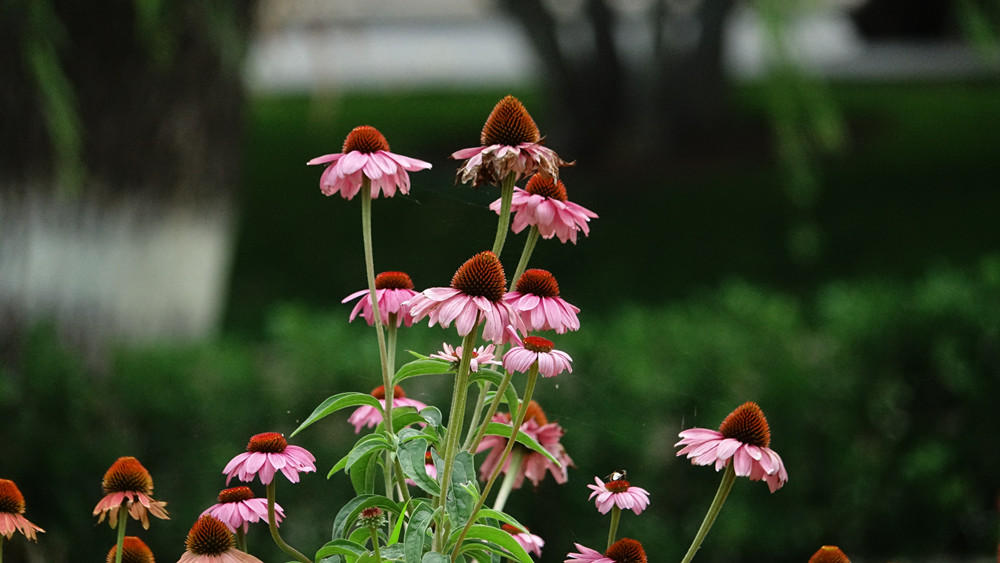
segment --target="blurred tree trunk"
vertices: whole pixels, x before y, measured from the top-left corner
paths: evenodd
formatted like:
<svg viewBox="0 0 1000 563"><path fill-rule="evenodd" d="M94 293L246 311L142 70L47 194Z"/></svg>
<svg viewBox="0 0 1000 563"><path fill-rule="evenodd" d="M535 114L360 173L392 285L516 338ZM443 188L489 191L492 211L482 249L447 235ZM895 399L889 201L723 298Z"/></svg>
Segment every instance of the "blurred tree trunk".
<svg viewBox="0 0 1000 563"><path fill-rule="evenodd" d="M631 3L638 8L627 11L627 3L602 0L582 0L578 3L546 2L542 0L501 0L502 7L523 26L544 67L549 95L562 130L557 130L564 155L612 167L620 161L648 163L703 150L725 123L724 80L722 65L723 25L732 0L696 0Z"/></svg>
<svg viewBox="0 0 1000 563"><path fill-rule="evenodd" d="M0 214L0 335L41 319L53 319L65 333L85 344L112 336L141 340L164 336L195 337L213 329L220 311L230 252L234 197L239 181L244 91L240 71L252 4L238 0L183 0L179 1L109 0L89 4L68 0L12 0L0 7L0 31L9 47L0 52Z"/></svg>

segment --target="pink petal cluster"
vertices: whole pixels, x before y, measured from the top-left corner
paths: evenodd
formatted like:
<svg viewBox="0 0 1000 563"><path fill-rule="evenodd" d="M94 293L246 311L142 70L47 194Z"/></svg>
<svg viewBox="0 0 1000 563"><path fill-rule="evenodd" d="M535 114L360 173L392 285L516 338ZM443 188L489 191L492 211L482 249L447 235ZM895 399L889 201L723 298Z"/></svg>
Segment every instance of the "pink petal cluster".
<svg viewBox="0 0 1000 563"><path fill-rule="evenodd" d="M537 557L541 557L541 549L545 543L543 539L539 536L531 533L525 529L524 531L516 527L509 524L503 524L501 528L511 534L517 543L529 553L534 553Z"/></svg>
<svg viewBox="0 0 1000 563"><path fill-rule="evenodd" d="M389 325L391 314L396 316L395 323L397 327L404 325L408 327L412 325L413 319L404 304L418 293L411 289L404 289L388 288L386 289L376 289L376 297L382 325ZM343 299L342 304L359 298L352 311L349 318L350 323L360 314L371 327L374 323L374 314L369 290L365 289L354 292Z"/></svg>
<svg viewBox="0 0 1000 563"><path fill-rule="evenodd" d="M259 521L268 522L267 498L254 498L247 487L238 487L233 489L229 489L220 494L220 501L203 511L202 515L210 515L224 523L234 532L241 528L245 534L248 530L250 523L254 523ZM226 499L226 493L238 489L246 489L246 494L242 495L242 498ZM280 524L285 516L281 506L275 503L275 517L276 525Z"/></svg>
<svg viewBox="0 0 1000 563"><path fill-rule="evenodd" d="M223 473L227 475L227 485L234 476L247 483L259 476L261 483L266 485L271 482L276 472L280 471L292 483L298 483L300 472L316 472L315 457L304 448L288 444L280 434L271 432L256 435L252 437L247 451L236 456L225 466ZM277 447L269 447L277 442L282 445ZM260 444L267 441L268 445L260 446Z"/></svg>
<svg viewBox="0 0 1000 563"><path fill-rule="evenodd" d="M521 488L525 479L528 479L537 487L546 474L550 473L558 484L564 484L568 478L568 469L574 463L560 442L564 432L561 426L554 422L547 422L541 424L533 418L526 418L519 431L531 437L555 458L559 461L560 465L551 462L546 456L518 445L514 448L521 448L523 456L513 486L514 490ZM476 452L491 450L480 467L480 479L486 481L497 466L507 442L507 438L493 435L488 435L483 438ZM500 413L491 418L493 422L511 425L511 416L506 413ZM505 462L502 472L506 474L510 469L511 456Z"/></svg>
<svg viewBox="0 0 1000 563"><path fill-rule="evenodd" d="M383 150L369 153L357 151L329 154L314 158L307 165L329 164L321 175L320 184L322 193L329 196L339 193L344 199L350 200L360 191L363 176L370 180L372 198L378 198L380 191L387 197L394 197L397 187L402 194L408 193L410 187L409 172L432 168L430 163Z"/></svg>
<svg viewBox="0 0 1000 563"><path fill-rule="evenodd" d="M499 365L502 363L494 359L495 346L492 343L487 345L478 347L473 349L470 360L470 372L478 372L479 366L490 365ZM453 347L446 343L442 343L443 350L429 356L430 357L450 362L453 366L457 367L461 360L463 352L463 347L459 346Z"/></svg>
<svg viewBox="0 0 1000 563"><path fill-rule="evenodd" d="M524 338L522 344L513 346L503 357L503 366L509 371L525 373L537 362L538 366L538 372L545 377L553 377L564 371L572 372L572 358L565 352L554 349L551 341L537 336L529 336Z"/></svg>
<svg viewBox="0 0 1000 563"><path fill-rule="evenodd" d="M550 239L556 236L563 243L568 241L576 244L578 232L582 231L585 236L589 236L589 219L599 217L595 213L575 203L529 193L521 188L515 188L510 211L514 214L511 225L512 232L518 233L527 227L537 226L542 239ZM501 202L499 198L490 205L490 209L500 213Z"/></svg>
<svg viewBox="0 0 1000 563"><path fill-rule="evenodd" d="M465 337L477 326L477 320L484 319L483 338L496 344L505 344L515 337L514 330L524 330L520 317L509 304L502 300L494 301L482 296L472 296L452 287L434 287L425 290L406 303L415 322L425 317L429 318L429 327L438 324L447 329L454 321L459 335Z"/></svg>
<svg viewBox="0 0 1000 563"><path fill-rule="evenodd" d="M680 440L675 446L684 446L676 455L685 455L696 465L714 465L717 471L724 468L731 459L737 476L745 476L753 480L764 480L772 493L781 488L789 479L781 457L769 447L745 443L735 439L724 437L721 432L703 428L693 428L679 433Z"/></svg>
<svg viewBox="0 0 1000 563"><path fill-rule="evenodd" d="M617 506L620 510L631 510L638 515L649 505L649 492L642 488L631 486L627 481L619 480L605 484L602 480L595 476L595 484L586 485L593 491L588 498L595 499L596 507L601 514L605 514L610 511L613 506Z"/></svg>
<svg viewBox="0 0 1000 563"><path fill-rule="evenodd" d="M106 495L98 502L93 511L93 515L99 515L99 524L108 516L110 527L115 528L118 521L118 511L123 508L127 509L130 516L141 523L144 529L149 529L148 513L162 519L169 519L169 515L165 509L166 502L154 500L151 496L139 491L116 491Z"/></svg>
<svg viewBox="0 0 1000 563"><path fill-rule="evenodd" d="M515 180L540 172L557 178L559 167L565 165L556 152L538 143L532 142L523 142L516 145L495 144L462 149L452 154L451 159L466 159L458 171L458 179L463 183L472 182L475 187L485 181L494 182L506 178L510 173L515 173Z"/></svg>
<svg viewBox="0 0 1000 563"><path fill-rule="evenodd" d="M519 314L528 331L538 331L555 330L557 334L579 330L580 324L577 314L581 310L558 296L550 297L516 291L506 293L504 298Z"/></svg>
<svg viewBox="0 0 1000 563"><path fill-rule="evenodd" d="M355 410L348 419L348 423L354 425L356 434L360 433L363 428L374 428L384 420L382 412L371 405L362 405ZM412 407L419 411L427 407L427 405L418 400L406 397L398 385L394 391L393 402L393 409L404 407ZM384 411L386 405L384 389L380 385L372 394L377 398Z"/></svg>
<svg viewBox="0 0 1000 563"><path fill-rule="evenodd" d="M603 554L595 550L574 542L574 544L579 553L569 553L564 563L616 563L613 559L607 557Z"/></svg>

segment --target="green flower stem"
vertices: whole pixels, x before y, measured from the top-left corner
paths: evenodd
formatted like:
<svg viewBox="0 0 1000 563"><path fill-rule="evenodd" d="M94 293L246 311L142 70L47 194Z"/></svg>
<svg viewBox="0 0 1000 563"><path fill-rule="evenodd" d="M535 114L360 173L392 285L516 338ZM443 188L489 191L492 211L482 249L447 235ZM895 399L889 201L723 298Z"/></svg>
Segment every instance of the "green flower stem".
<svg viewBox="0 0 1000 563"><path fill-rule="evenodd" d="M516 418L512 425L512 432L498 463L487 482L473 511L471 516L460 534L451 557L452 561L456 561L461 546L469 530L476 520L475 516L482 507L492 487L510 455L522 424L537 380L538 370L537 360L530 368L524 396L519 407Z"/></svg>
<svg viewBox="0 0 1000 563"><path fill-rule="evenodd" d="M470 420L468 433L462 447L462 450L469 451L476 432L479 428L480 418L482 414L482 410L485 404L485 398L488 393L491 386L490 381L483 381L476 401L472 410L472 417Z"/></svg>
<svg viewBox="0 0 1000 563"><path fill-rule="evenodd" d="M303 563L314 563L310 559L289 545L281 538L279 534L275 517L275 481L273 478L270 483L266 485L266 492L268 504L268 519L269 529L273 540L280 549L297 560Z"/></svg>
<svg viewBox="0 0 1000 563"><path fill-rule="evenodd" d="M465 449L474 452L486 434L488 424L492 419L504 395L512 377L512 372L505 371L504 376L496 392L493 400L484 418L484 424L479 428L475 438Z"/></svg>
<svg viewBox="0 0 1000 563"><path fill-rule="evenodd" d="M501 187L501 207L499 215L498 226L492 251L498 257L500 256L503 248L509 227L511 206L514 186L516 179L516 174L512 171L503 179Z"/></svg>
<svg viewBox="0 0 1000 563"><path fill-rule="evenodd" d="M388 316L389 323L386 328L387 334L387 371L390 377L390 383L395 374L395 360L398 332L397 321L398 313L390 313Z"/></svg>
<svg viewBox="0 0 1000 563"><path fill-rule="evenodd" d="M121 563L122 559L123 543L128 515L128 510L124 504L118 508L117 535L115 563Z"/></svg>
<svg viewBox="0 0 1000 563"><path fill-rule="evenodd" d="M373 550L376 561L381 562L382 560L380 553L379 539L377 533L377 527L373 526L369 526L369 529L372 541Z"/></svg>
<svg viewBox="0 0 1000 563"><path fill-rule="evenodd" d="M379 349L385 398L385 406L383 413L385 428L390 437L393 435L392 419L391 415L393 400L393 389L391 384L389 368L387 347L377 300L373 258L371 216L371 195L370 180L362 174L362 185L360 191L361 198L363 238L367 280L368 284L373 316L373 323L376 331Z"/></svg>
<svg viewBox="0 0 1000 563"><path fill-rule="evenodd" d="M617 505L613 505L612 509L608 540L606 549L610 549L611 545L615 542L617 530L621 514L621 509Z"/></svg>
<svg viewBox="0 0 1000 563"><path fill-rule="evenodd" d="M523 249L521 257L515 271L514 275L511 279L510 291L513 291L516 286L517 282L526 269L530 258L537 243L540 235L538 227L534 225L530 229Z"/></svg>
<svg viewBox="0 0 1000 563"><path fill-rule="evenodd" d="M444 508L446 500L455 458L458 453L459 441L464 423L469 381L469 369L474 343L476 342L479 320L478 315L473 329L463 339L463 352L460 362L455 384L445 439L445 446L443 454L444 463L443 472L441 476L441 490L437 505ZM443 533L437 533L435 539L435 549L439 549L445 536ZM442 532L443 526L438 526L438 532Z"/></svg>
<svg viewBox="0 0 1000 563"><path fill-rule="evenodd" d="M493 508L497 511L502 511L512 489L522 462L524 454L520 448L511 452L510 464L499 489Z"/></svg>
<svg viewBox="0 0 1000 563"><path fill-rule="evenodd" d="M735 481L735 470L731 460L726 467L721 483L706 515L691 545L681 563L690 563L696 553L700 547L719 513Z"/></svg>
<svg viewBox="0 0 1000 563"><path fill-rule="evenodd" d="M2 563L3 557L3 549L4 536L0 534L0 563Z"/></svg>
<svg viewBox="0 0 1000 563"><path fill-rule="evenodd" d="M236 546L240 551L247 552L247 545L246 534L242 526L235 531L236 537Z"/></svg>

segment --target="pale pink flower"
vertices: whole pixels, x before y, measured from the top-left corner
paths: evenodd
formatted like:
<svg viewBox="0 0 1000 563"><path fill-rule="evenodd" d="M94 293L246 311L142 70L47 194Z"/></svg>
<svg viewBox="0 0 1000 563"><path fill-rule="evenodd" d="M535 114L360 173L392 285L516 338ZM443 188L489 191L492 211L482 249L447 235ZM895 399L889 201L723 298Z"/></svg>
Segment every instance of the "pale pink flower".
<svg viewBox="0 0 1000 563"><path fill-rule="evenodd" d="M177 563L263 563L258 558L236 549L235 540L227 524L210 515L202 515L191 528L185 542L186 550L179 559Z"/></svg>
<svg viewBox="0 0 1000 563"><path fill-rule="evenodd" d="M526 528L522 531L521 529L509 524L502 524L501 528L511 534L517 543L529 553L534 553L537 557L541 557L541 549L545 543L541 537L533 534Z"/></svg>
<svg viewBox="0 0 1000 563"><path fill-rule="evenodd" d="M430 163L389 152L389 146L384 136L372 126L360 126L352 130L345 140L342 152L320 156L309 161L307 165L328 164L321 176L320 183L321 191L327 196L339 193L344 199L351 200L360 190L364 176L370 180L371 197L376 199L381 191L386 197L394 197L397 187L402 194L408 193L410 187L409 172L432 168Z"/></svg>
<svg viewBox="0 0 1000 563"><path fill-rule="evenodd" d="M404 324L408 327L412 325L413 320L404 304L418 293L413 290L414 285L410 277L404 272L389 271L378 274L375 278L376 296L382 325L390 325L390 315L395 315L395 324L398 328ZM374 315L369 289L364 289L353 293L343 299L342 303L361 298L350 313L349 322L353 321L359 313L371 327L374 323Z"/></svg>
<svg viewBox="0 0 1000 563"><path fill-rule="evenodd" d="M529 336L524 338L522 344L513 346L503 357L503 366L510 371L525 373L537 362L538 366L538 372L545 377L553 377L564 371L572 372L571 363L572 359L567 353L554 349L554 345L550 340L536 336Z"/></svg>
<svg viewBox="0 0 1000 563"><path fill-rule="evenodd" d="M355 410L348 419L348 423L354 425L356 434L360 432L363 428L374 428L384 420L382 412L370 405L362 405ZM403 389L397 385L393 387L393 409L409 406L415 408L418 412L428 406L417 400L408 398ZM385 406L385 387L380 385L374 389L371 393L379 402L384 410Z"/></svg>
<svg viewBox="0 0 1000 563"><path fill-rule="evenodd" d="M459 335L465 337L483 321L483 338L496 344L504 344L516 337L516 330L524 330L520 317L503 298L506 280L502 266L496 255L490 251L484 251L472 257L457 270L449 287L428 288L405 304L416 322L427 316L430 325L439 324L446 329L454 321Z"/></svg>
<svg viewBox="0 0 1000 563"><path fill-rule="evenodd" d="M694 428L678 433L682 439L674 446L684 446L676 455L685 455L696 465L714 465L717 472L732 461L736 476L747 476L752 480L764 480L772 493L782 487L789 479L781 457L769 447L770 433L768 424L759 406L752 402L747 402L728 415L721 425L719 431L702 428Z"/></svg>
<svg viewBox="0 0 1000 563"><path fill-rule="evenodd" d="M596 507L601 514L606 514L614 505L623 510L631 510L638 515L649 505L649 492L642 488L631 486L629 482L623 478L618 478L605 483L595 475L595 484L586 485L593 491L588 498L595 499Z"/></svg>
<svg viewBox="0 0 1000 563"><path fill-rule="evenodd" d="M470 360L470 372L478 372L479 366L492 365L499 365L502 363L494 359L495 346L492 343L487 345L478 347L473 349ZM435 354L431 354L429 357L451 362L453 369L457 369L462 357L464 347L460 346L453 347L446 343L442 343L443 350Z"/></svg>
<svg viewBox="0 0 1000 563"><path fill-rule="evenodd" d="M20 532L28 539L37 542L37 533L45 531L32 523L23 516L25 509L25 501L23 495L13 481L6 479L0 479L0 535L10 540L15 532Z"/></svg>
<svg viewBox="0 0 1000 563"><path fill-rule="evenodd" d="M141 522L144 529L149 529L149 513L161 519L170 519L165 507L167 502L157 501L152 498L153 488L153 481L149 473L136 458L125 456L117 459L105 474L102 483L102 489L105 495L94 508L93 515L99 516L98 524L108 517L110 528L115 529L118 523L118 510L126 509L131 517Z"/></svg>
<svg viewBox="0 0 1000 563"><path fill-rule="evenodd" d="M519 314L528 331L555 330L557 334L579 330L580 324L577 314L581 310L560 298L557 280L550 272L540 269L527 269L516 282L514 291L506 293L504 298Z"/></svg>
<svg viewBox="0 0 1000 563"><path fill-rule="evenodd" d="M574 463L560 442L564 432L561 426L554 422L548 422L545 414L536 401L532 400L527 408L525 419L518 431L532 438L555 458L560 464L555 464L542 454L529 449L519 444L514 445L515 450L519 451L522 458L513 485L513 489L520 489L526 477L536 488L548 472L559 485L565 483L568 478L568 469ZM491 449L480 468L480 479L486 481L497 466L507 442L507 437L488 435L481 440L476 453ZM507 413L498 413L492 418L492 422L511 425L512 416ZM501 471L506 474L509 470L512 456L509 456Z"/></svg>
<svg viewBox="0 0 1000 563"><path fill-rule="evenodd" d="M576 543L575 545L580 552L567 554L569 558L563 563L647 563L647 557L641 543L636 540L628 538L621 538L611 545L604 554Z"/></svg>
<svg viewBox="0 0 1000 563"><path fill-rule="evenodd" d="M564 563L615 563L613 559L606 557L601 553L595 550L577 543L574 544L579 553L569 553Z"/></svg>
<svg viewBox="0 0 1000 563"><path fill-rule="evenodd" d="M218 496L218 503L203 511L202 515L211 515L226 524L234 532L241 528L246 534L250 523L261 521L268 523L267 499L254 497L253 492L246 485L222 490ZM276 525L280 524L285 515L281 506L275 503L275 517Z"/></svg>
<svg viewBox="0 0 1000 563"><path fill-rule="evenodd" d="M316 472L314 456L304 448L288 444L286 440L280 433L268 432L252 436L245 452L237 455L225 466L223 473L227 475L226 484L236 475L241 481L248 482L259 476L261 483L265 485L269 484L278 470L291 482L296 484L299 480L299 472Z"/></svg>
<svg viewBox="0 0 1000 563"><path fill-rule="evenodd" d="M585 236L589 236L589 222L591 218L598 218L597 214L569 200L563 182L538 174L529 179L525 189L514 188L510 210L514 214L510 229L515 233L519 233L526 227L537 226L542 239L550 239L555 236L563 243L569 241L575 244L577 240L577 233L582 231ZM490 209L500 213L501 202L499 198L490 205Z"/></svg>
<svg viewBox="0 0 1000 563"><path fill-rule="evenodd" d="M458 170L457 181L478 186L484 183L498 185L511 173L517 179L539 172L558 178L558 167L572 164L565 162L552 150L540 144L541 136L535 123L522 104L512 96L505 96L493 109L481 133L481 146L458 150L450 156L454 159L467 159Z"/></svg>

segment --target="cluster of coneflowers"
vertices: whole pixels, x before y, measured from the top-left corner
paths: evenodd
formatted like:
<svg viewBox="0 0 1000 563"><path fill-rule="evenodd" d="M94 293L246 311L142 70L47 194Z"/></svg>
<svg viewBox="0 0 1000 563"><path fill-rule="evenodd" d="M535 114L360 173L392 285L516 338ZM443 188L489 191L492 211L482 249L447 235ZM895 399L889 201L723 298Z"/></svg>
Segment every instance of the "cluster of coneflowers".
<svg viewBox="0 0 1000 563"><path fill-rule="evenodd" d="M371 215L372 200L410 192L409 173L432 167L429 163L390 152L386 138L372 126L356 127L346 138L341 152L312 159L309 164L327 164L320 178L321 192L350 200L360 195L367 288L347 296L343 302L356 301L348 320L360 317L376 330L382 379L372 393L344 392L324 400L291 436L342 409L356 408L347 420L362 437L328 474L346 473L357 495L334 516L333 538L310 558L283 541L277 527L287 516L275 499L278 474L295 484L303 472L316 472L315 457L276 432L258 434L223 468L227 486L234 477L247 484L259 481L267 494L258 499L246 484L223 490L190 529L179 563L260 562L245 547L250 524L266 522L272 539L290 558L307 563L338 555L346 562L394 560L418 563L502 559L529 563L547 543L503 509L510 494L529 480L535 486L549 476L562 485L574 463L560 442L564 432L532 398L539 374L545 379L572 372L572 358L548 337L580 329L579 309L562 298L556 278L547 270L527 267L539 238L575 243L597 215L570 200L558 173L567 163L545 145L533 119L519 101L508 95L495 106L482 131L480 146L456 151L451 157L462 161L456 182L499 186L501 197L489 206L500 217L492 249L479 251L457 269L448 286L417 290L407 273L388 270L375 275ZM718 430L695 428L681 431L678 455L724 472L721 485L683 562L690 561L700 547L737 476L764 481L773 493L789 479L780 456L770 448L770 430L760 407L748 401L726 417ZM149 516L169 518L164 502L152 498L152 477L134 457L117 459L102 480L104 495L93 511L99 522L106 520L119 534L107 562L153 562L153 555L139 537L124 535L129 516L149 529ZM623 510L639 515L649 506L649 492L628 482L626 471L619 470L587 486L598 513L611 515L608 541L603 552L577 543L564 563L646 563L645 549L638 539L616 537ZM398 330L426 319L431 326L454 327L461 342L443 343L441 350L396 366ZM3 541L17 531L33 541L42 530L24 518L24 499L13 482L0 479L0 561ZM450 376L455 381L448 414L407 396L400 385L413 377ZM501 258L508 232L519 233L529 230L509 288ZM823 546L809 563L844 563L848 559L835 547ZM484 452L477 472L474 456Z"/></svg>

